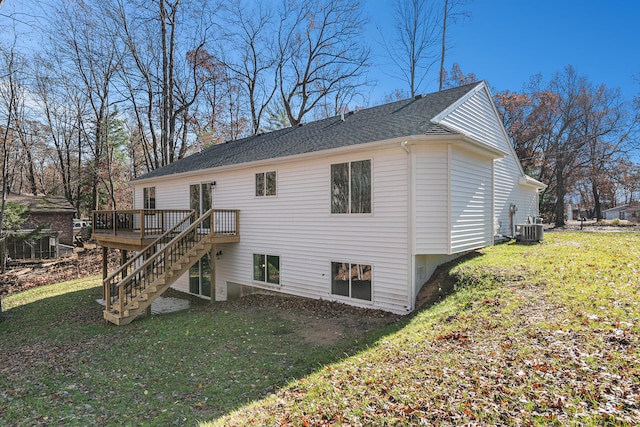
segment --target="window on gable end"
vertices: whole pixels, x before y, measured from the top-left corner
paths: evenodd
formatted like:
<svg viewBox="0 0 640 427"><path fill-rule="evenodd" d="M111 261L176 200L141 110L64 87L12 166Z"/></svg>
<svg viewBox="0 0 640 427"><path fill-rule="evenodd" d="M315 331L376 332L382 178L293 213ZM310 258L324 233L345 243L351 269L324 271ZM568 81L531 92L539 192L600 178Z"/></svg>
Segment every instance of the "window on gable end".
<svg viewBox="0 0 640 427"><path fill-rule="evenodd" d="M255 178L255 194L257 197L268 196L275 196L276 194L277 183L276 182L276 171L271 171L267 172L256 173Z"/></svg>

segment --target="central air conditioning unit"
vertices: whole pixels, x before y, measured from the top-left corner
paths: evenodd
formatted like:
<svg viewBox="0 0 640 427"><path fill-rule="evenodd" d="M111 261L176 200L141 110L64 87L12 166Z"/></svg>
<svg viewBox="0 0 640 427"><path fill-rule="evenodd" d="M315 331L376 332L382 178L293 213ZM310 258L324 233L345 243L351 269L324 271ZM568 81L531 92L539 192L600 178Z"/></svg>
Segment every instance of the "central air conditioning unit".
<svg viewBox="0 0 640 427"><path fill-rule="evenodd" d="M526 243L530 243L541 242L544 238L543 234L544 232L542 224L521 224L516 226L516 241Z"/></svg>

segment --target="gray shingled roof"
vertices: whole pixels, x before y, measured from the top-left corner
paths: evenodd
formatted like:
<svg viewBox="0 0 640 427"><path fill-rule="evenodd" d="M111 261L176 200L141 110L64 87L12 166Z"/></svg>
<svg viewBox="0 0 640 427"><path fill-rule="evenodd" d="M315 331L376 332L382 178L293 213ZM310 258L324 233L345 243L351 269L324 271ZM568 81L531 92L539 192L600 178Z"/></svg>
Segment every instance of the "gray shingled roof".
<svg viewBox="0 0 640 427"><path fill-rule="evenodd" d="M343 117L337 116L246 138L212 146L138 178L145 179L249 162L309 153L394 138L415 135L449 135L455 132L431 122L433 118L481 83L474 83L459 87L348 113Z"/></svg>
<svg viewBox="0 0 640 427"><path fill-rule="evenodd" d="M30 213L75 213L75 209L73 205L67 201L65 197L51 196L38 196L10 193L6 197L7 202L13 202L26 207Z"/></svg>

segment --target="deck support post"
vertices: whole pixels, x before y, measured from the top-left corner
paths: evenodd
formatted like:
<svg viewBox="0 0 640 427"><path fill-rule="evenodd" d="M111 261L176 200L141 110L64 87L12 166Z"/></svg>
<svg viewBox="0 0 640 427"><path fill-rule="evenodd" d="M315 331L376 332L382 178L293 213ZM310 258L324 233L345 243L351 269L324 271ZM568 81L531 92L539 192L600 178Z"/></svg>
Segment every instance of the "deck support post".
<svg viewBox="0 0 640 427"><path fill-rule="evenodd" d="M210 267L211 269L211 273L210 294L211 292L210 301L211 305L215 301L216 289L216 259L217 255L216 248L216 244L212 242L210 256L211 263Z"/></svg>
<svg viewBox="0 0 640 427"><path fill-rule="evenodd" d="M104 288L104 281L107 277L108 273L108 248L104 246L102 248L102 269L103 291L103 298L106 302L106 291Z"/></svg>
<svg viewBox="0 0 640 427"><path fill-rule="evenodd" d="M124 249L121 249L121 255L120 266L123 266L127 261L128 255L128 251ZM122 276L123 280L125 278L127 273L126 272L124 269L122 272Z"/></svg>

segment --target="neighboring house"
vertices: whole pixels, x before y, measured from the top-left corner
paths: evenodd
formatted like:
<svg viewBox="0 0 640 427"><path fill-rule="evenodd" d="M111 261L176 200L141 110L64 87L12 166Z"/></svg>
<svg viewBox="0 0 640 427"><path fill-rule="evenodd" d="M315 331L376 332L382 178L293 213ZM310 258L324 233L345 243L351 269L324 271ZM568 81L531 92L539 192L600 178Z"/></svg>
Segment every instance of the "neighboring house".
<svg viewBox="0 0 640 427"><path fill-rule="evenodd" d="M633 203L620 205L603 211L605 220L613 220L617 219L621 220L638 221L638 213L640 210L640 203L635 202Z"/></svg>
<svg viewBox="0 0 640 427"><path fill-rule="evenodd" d="M640 202L632 202L630 205L629 209L627 211L627 219L631 221L638 222L640 223Z"/></svg>
<svg viewBox="0 0 640 427"><path fill-rule="evenodd" d="M513 236L515 226L538 216L538 191L545 186L524 174L501 121L486 82L480 82L213 146L134 180L134 208L177 210L182 209L238 211L233 231L239 238L228 243L214 243L213 256L200 254L187 273L184 266L171 282L174 289L223 301L235 290L250 287L402 313L414 310L417 293L438 265L472 250L492 245L497 235ZM123 236L117 237L115 222L131 224L141 220L104 212L94 215L94 237L103 245L115 247L126 242ZM129 270L114 273L109 279L109 295L115 295L118 277L133 276ZM108 236L100 237L95 225L103 223ZM143 211L147 223L154 213ZM218 217L214 216L214 229L218 233ZM120 316L131 312L122 305ZM136 284L145 279L140 272ZM157 283L169 283L168 277ZM158 242L157 250L166 247Z"/></svg>
<svg viewBox="0 0 640 427"><path fill-rule="evenodd" d="M37 196L11 193L5 198L9 202L13 202L26 207L29 215L26 221L22 224L21 228L25 230L31 230L39 228L48 229L58 232L58 239L59 243L67 245L73 245L73 233L72 228L75 209L64 197L48 196Z"/></svg>

